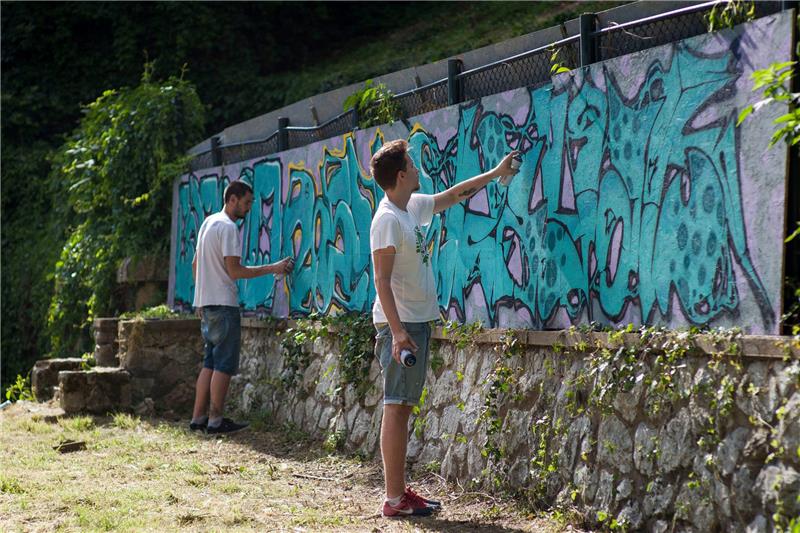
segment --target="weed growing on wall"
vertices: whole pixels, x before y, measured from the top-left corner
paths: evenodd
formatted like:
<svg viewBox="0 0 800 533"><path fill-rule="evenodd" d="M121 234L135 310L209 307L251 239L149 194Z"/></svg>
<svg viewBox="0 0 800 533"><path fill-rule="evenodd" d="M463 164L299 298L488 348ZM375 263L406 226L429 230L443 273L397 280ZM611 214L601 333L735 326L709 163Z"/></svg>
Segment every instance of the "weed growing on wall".
<svg viewBox="0 0 800 533"><path fill-rule="evenodd" d="M509 331L502 336L501 343L494 347L495 359L492 371L485 379L486 393L478 421L484 425L486 437L481 454L488 459L487 473L491 474L493 483L497 488L502 484L506 469L504 459L506 452L503 443L503 427L508 404L519 399L517 388L518 378L521 368L511 367L513 359L521 354L522 346L515 332Z"/></svg>
<svg viewBox="0 0 800 533"><path fill-rule="evenodd" d="M327 328L318 327L317 321L326 318L316 314L312 314L305 318L297 319L292 327L286 329L281 335L281 343L284 367L281 377L281 381L286 388L294 388L301 379L310 362L312 346L314 341L328 335Z"/></svg>
<svg viewBox="0 0 800 533"><path fill-rule="evenodd" d="M145 308L138 311L131 311L120 314L118 319L125 320L162 319L185 318L192 315L185 313L176 312L164 304L161 305Z"/></svg>
<svg viewBox="0 0 800 533"><path fill-rule="evenodd" d="M564 72L568 72L571 70L566 64L566 60L562 57L560 58L563 49L564 48L561 47L552 49L550 57L551 68L550 71L551 75L559 74Z"/></svg>
<svg viewBox="0 0 800 533"><path fill-rule="evenodd" d="M771 147L783 140L790 145L796 145L800 140L800 93L794 93L789 89L797 62L792 61L777 63L772 63L768 68L754 71L750 78L754 81L753 91L761 91L764 98L754 104L749 105L740 112L737 123L738 126L751 114L768 105L776 104L785 106L788 112L780 116L773 121L778 127L771 137L769 145Z"/></svg>
<svg viewBox="0 0 800 533"><path fill-rule="evenodd" d="M383 83L373 84L373 80L367 80L363 88L355 92L346 98L342 106L345 111L355 108L358 118L359 127L363 129L378 125L391 123L401 118L401 110L399 104L395 101L392 91Z"/></svg>
<svg viewBox="0 0 800 533"><path fill-rule="evenodd" d="M508 449L508 412L522 401L535 400L538 416L530 425L528 440L532 445L524 488L512 491L535 506L552 505L553 488L561 485L559 463L565 439L572 420L580 416L596 421L619 409L618 394L629 394L624 403L632 408L643 408L652 420L668 420L678 407L690 405L698 444L701 454L693 469L678 479L689 498L712 505L713 481L725 475L716 461L721 443L731 429L737 407L753 413L759 413L758 408L746 409L740 402L762 402L758 395L765 394L747 376L742 359L742 333L740 329L698 329L670 330L658 327L631 326L595 332L596 324L565 331L564 342L555 348L556 358L545 355L541 364L547 377L563 376L565 403L560 404L542 382L522 397L519 387L521 372L519 358L527 356L515 332L508 332L496 346L493 366L484 383L484 403L477 422L486 436L482 452L488 461L481 477L472 481L502 491L511 488L510 470L512 450ZM778 430L781 420L787 416L785 398L773 414L762 420L756 415L750 422L765 433L765 465L784 461L789 453L800 453L782 446ZM580 461L589 462L592 455L603 451L613 455L617 449L613 441L588 439L588 448L580 448ZM629 525L623 517L614 517L609 509L601 509L594 519L605 528L625 530ZM787 503L780 503L773 519L779 530L788 531L791 517L786 516ZM652 463L659 461L661 446L658 436L651 437L652 451L645 454ZM675 507L677 519L684 520L693 507L687 501L676 501ZM566 485L565 492L577 504L582 493L580 487ZM653 490L653 479L647 483L647 492ZM574 360L582 360L583 364L575 369ZM520 483L515 474L514 486ZM636 406L629 404L635 398Z"/></svg>
<svg viewBox="0 0 800 533"><path fill-rule="evenodd" d="M374 354L375 331L370 314L358 313L346 313L338 315L321 315L313 312L306 318L297 319L293 327L287 329L280 335L284 362L284 369L281 380L287 388L294 388L301 379L311 360L313 343L319 339L328 338L337 339L340 356L338 364L339 376L342 386L354 385L359 398L363 398L369 387L368 377Z"/></svg>
<svg viewBox="0 0 800 533"><path fill-rule="evenodd" d="M359 398L363 398L367 391L370 384L368 380L370 368L374 357L375 329L372 322L372 314L348 313L327 319L336 322L337 333L341 355L339 361L339 374L342 385L351 384L355 386Z"/></svg>
<svg viewBox="0 0 800 533"><path fill-rule="evenodd" d="M442 330L444 334L456 348L460 350L474 344L475 338L483 329L483 323L479 321L464 324L454 321L448 321L444 323Z"/></svg>
<svg viewBox="0 0 800 533"><path fill-rule="evenodd" d="M705 17L709 32L718 31L725 28L732 28L736 25L753 20L755 17L755 2L751 1L747 2L743 0L730 0L714 5L712 9Z"/></svg>

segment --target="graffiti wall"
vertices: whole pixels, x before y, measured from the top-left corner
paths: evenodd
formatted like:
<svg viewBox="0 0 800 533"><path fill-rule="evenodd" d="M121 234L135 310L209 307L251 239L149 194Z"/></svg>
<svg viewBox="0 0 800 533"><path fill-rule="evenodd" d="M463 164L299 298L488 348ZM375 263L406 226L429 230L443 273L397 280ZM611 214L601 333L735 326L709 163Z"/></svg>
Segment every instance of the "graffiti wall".
<svg viewBox="0 0 800 533"><path fill-rule="evenodd" d="M523 168L508 188L493 182L473 198L435 217L426 234L443 317L495 326L560 328L582 323L741 326L748 332L777 332L781 303L782 249L785 209L786 149L767 147L777 109L764 109L737 128L738 111L756 99L749 73L790 56L791 17L779 14L721 33L700 36L562 74L542 88L515 90L296 149L180 177L176 192L171 294L176 306L190 307L193 294L191 267L197 232L204 218L222 207L222 190L232 180L245 179L255 190L254 207L241 226L244 265L261 265L290 255L296 258L297 269L287 278L264 277L239 282L242 308L271 315L348 310L369 311L375 296L369 248L370 217L384 194L368 174L370 156L388 139L406 138L421 174L423 193L436 193L492 167L512 148L524 152Z"/></svg>

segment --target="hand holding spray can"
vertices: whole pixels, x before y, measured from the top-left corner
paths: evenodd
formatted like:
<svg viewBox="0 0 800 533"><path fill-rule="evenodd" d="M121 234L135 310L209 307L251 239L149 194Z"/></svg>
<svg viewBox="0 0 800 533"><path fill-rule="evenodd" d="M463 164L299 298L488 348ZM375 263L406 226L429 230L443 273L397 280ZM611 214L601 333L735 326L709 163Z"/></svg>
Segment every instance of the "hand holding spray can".
<svg viewBox="0 0 800 533"><path fill-rule="evenodd" d="M510 166L512 170L517 171L521 168L522 162L522 157L518 153L513 156L511 161ZM498 180L501 184L508 187L516 174L516 172L513 174L501 176Z"/></svg>
<svg viewBox="0 0 800 533"><path fill-rule="evenodd" d="M288 259L289 267L289 271L290 273L293 269L295 264L295 262L294 258L290 256L290 257L286 258ZM286 276L287 277L288 272L279 272L281 273L276 273L275 278L276 280L280 280L282 279Z"/></svg>
<svg viewBox="0 0 800 533"><path fill-rule="evenodd" d="M413 367L416 362L416 357L411 351L407 349L403 349L400 354L400 360L402 364L406 367Z"/></svg>

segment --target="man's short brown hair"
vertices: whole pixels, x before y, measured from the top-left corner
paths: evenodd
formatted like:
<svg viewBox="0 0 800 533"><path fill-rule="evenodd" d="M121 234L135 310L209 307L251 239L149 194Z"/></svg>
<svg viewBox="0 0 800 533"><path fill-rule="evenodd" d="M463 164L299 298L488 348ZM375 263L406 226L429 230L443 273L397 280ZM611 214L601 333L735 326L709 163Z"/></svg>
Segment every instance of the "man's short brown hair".
<svg viewBox="0 0 800 533"><path fill-rule="evenodd" d="M407 165L406 155L408 148L408 142L402 139L398 139L384 144L372 157L370 163L370 168L373 178L384 191L392 189L396 186L397 174L400 171L406 171Z"/></svg>
<svg viewBox="0 0 800 533"><path fill-rule="evenodd" d="M227 204L231 196L235 196L240 199L244 197L249 193L252 194L253 190L251 186L245 182L240 180L231 182L225 189L224 194L224 203Z"/></svg>

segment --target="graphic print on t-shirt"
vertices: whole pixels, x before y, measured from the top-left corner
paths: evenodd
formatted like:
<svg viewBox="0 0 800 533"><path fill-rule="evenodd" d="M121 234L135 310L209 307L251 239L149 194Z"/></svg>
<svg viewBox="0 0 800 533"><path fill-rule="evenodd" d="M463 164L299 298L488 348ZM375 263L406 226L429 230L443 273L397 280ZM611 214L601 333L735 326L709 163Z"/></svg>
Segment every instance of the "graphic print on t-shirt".
<svg viewBox="0 0 800 533"><path fill-rule="evenodd" d="M424 242L424 238L418 225L414 229L415 236L416 242L416 252L422 256L422 261L423 265L428 264L430 254L428 249Z"/></svg>

